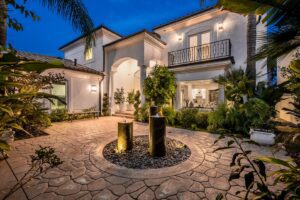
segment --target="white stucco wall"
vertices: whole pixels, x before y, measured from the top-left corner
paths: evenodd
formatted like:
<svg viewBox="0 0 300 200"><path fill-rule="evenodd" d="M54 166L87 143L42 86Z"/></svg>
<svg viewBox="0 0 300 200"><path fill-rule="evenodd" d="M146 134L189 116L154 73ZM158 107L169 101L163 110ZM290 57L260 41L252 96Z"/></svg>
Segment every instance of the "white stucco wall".
<svg viewBox="0 0 300 200"><path fill-rule="evenodd" d="M65 69L48 69L41 74L46 75L50 73L62 74L65 78L67 81L67 107L69 112L79 112L85 109L93 107L96 107L96 110L99 110L99 84L102 79L103 78L99 75L92 74ZM92 85L96 85L97 91L93 92L91 91L91 87Z"/></svg>
<svg viewBox="0 0 300 200"><path fill-rule="evenodd" d="M211 31L211 41L217 41L226 39L230 39L232 44L232 56L234 56L235 64L231 67L235 68L239 68L240 66L245 69L246 66L245 61L246 61L247 49L246 47L247 43L246 37L247 31L247 18L243 16L233 13L226 13L211 19L194 25L171 31L165 33L161 33L161 39L167 43L163 56L163 60L166 65L168 62L168 52L177 50L188 47L188 36L207 31ZM218 30L218 24L223 22L223 31ZM182 37L182 41L178 41L178 36Z"/></svg>
<svg viewBox="0 0 300 200"><path fill-rule="evenodd" d="M110 43L118 39L118 37L115 37L109 34L105 34L105 32L97 32L96 37L95 46L93 46L93 59L86 61L84 57L85 42L86 41L82 39L67 47L63 49L64 53L64 58L72 60L77 59L78 63L86 66L99 71L103 71L103 45Z"/></svg>

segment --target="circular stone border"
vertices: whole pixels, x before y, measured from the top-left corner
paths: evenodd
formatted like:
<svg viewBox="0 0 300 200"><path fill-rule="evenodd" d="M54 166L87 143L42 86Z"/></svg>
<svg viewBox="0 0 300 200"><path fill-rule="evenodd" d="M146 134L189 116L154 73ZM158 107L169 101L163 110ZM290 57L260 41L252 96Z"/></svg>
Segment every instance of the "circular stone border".
<svg viewBox="0 0 300 200"><path fill-rule="evenodd" d="M187 138L183 135L182 137L178 136L168 135L169 138L174 139L180 141L185 144L189 147L191 151L191 155L186 161L182 162L177 165L169 167L153 169L135 169L119 166L110 162L104 158L103 154L103 150L106 145L116 140L116 137L107 138L103 140L99 146L94 150L90 152L90 160L95 167L107 173L122 177L129 178L135 178L139 179L144 178L161 178L181 174L185 172L189 171L201 165L204 160L204 152L191 141L190 142L191 138ZM135 136L146 135L144 134L135 134Z"/></svg>

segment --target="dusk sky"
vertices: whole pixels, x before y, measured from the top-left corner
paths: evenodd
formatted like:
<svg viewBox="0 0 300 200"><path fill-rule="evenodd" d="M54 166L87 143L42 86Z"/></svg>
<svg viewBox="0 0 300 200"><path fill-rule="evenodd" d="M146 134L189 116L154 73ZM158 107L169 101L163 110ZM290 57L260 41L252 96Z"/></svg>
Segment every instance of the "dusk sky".
<svg viewBox="0 0 300 200"><path fill-rule="evenodd" d="M201 8L198 0L152 0L148 1L136 0L83 0L93 21L96 26L103 24L115 31L125 36L145 28L151 31L153 27L177 18L191 13L197 11ZM34 22L30 19L24 19L24 17L17 13L10 13L22 23L24 27L23 31L17 32L11 29L8 29L8 43L11 43L15 49L48 55L57 56L63 56L63 53L58 50L59 47L80 35L80 32L73 29L70 23L61 17L54 14L47 9L42 7L37 1L28 1L26 5L28 9L33 10L41 18L39 22Z"/></svg>

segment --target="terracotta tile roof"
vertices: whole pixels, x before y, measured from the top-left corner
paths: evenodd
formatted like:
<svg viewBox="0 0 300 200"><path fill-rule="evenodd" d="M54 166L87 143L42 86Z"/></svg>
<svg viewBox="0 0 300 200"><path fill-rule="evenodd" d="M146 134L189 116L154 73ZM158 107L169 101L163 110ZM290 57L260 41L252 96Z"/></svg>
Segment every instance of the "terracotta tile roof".
<svg viewBox="0 0 300 200"><path fill-rule="evenodd" d="M83 65L78 64L74 65L74 61L68 59L58 58L60 57L49 56L38 54L33 53L29 52L17 51L17 56L28 59L28 60L32 60L44 62L49 62L54 60L58 60L64 64L64 68L67 69L89 73L93 74L102 75L103 75L103 73L99 71L92 69Z"/></svg>

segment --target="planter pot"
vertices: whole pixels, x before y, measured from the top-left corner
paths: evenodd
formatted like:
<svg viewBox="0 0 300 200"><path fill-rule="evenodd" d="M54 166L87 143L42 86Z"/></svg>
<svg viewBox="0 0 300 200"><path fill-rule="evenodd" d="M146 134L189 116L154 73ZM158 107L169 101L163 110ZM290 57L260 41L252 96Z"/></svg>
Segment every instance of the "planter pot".
<svg viewBox="0 0 300 200"><path fill-rule="evenodd" d="M275 143L275 134L272 132L270 132L262 130L250 129L250 139L255 142L262 145L274 145Z"/></svg>
<svg viewBox="0 0 300 200"><path fill-rule="evenodd" d="M14 141L14 136L15 132L10 129L6 130L4 130L1 135L1 138L0 139L6 142L6 143L11 145Z"/></svg>
<svg viewBox="0 0 300 200"><path fill-rule="evenodd" d="M134 108L133 104L128 104L127 107L128 112L129 111L133 111L134 109Z"/></svg>
<svg viewBox="0 0 300 200"><path fill-rule="evenodd" d="M120 106L119 112L120 111L121 112L125 112L126 110L124 102L123 104L118 105Z"/></svg>

